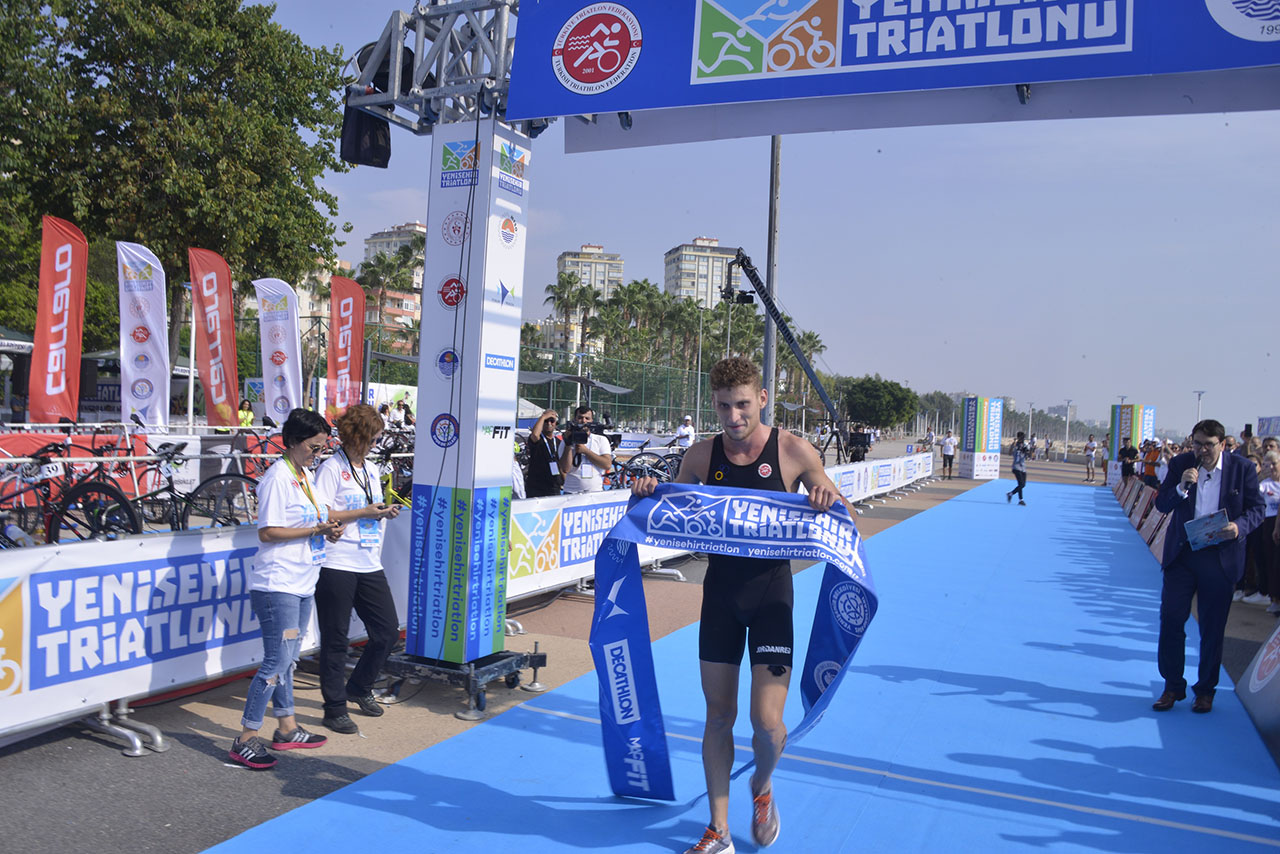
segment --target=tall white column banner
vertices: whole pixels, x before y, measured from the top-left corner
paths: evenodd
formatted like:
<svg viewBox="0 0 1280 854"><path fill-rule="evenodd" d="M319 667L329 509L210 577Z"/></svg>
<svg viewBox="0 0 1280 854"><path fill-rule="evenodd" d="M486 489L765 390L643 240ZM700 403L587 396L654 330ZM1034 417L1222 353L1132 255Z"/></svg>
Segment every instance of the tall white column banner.
<svg viewBox="0 0 1280 854"><path fill-rule="evenodd" d="M117 242L120 329L121 421L127 424L134 413L148 426L167 427L169 422L170 376L168 334L166 277L158 259L147 247L135 243Z"/></svg>
<svg viewBox="0 0 1280 854"><path fill-rule="evenodd" d="M291 410L303 406L299 319L296 294L290 285L279 279L268 278L253 281L259 305L260 345L264 385L263 398L266 413L280 424Z"/></svg>
<svg viewBox="0 0 1280 854"><path fill-rule="evenodd" d="M528 198L529 140L506 126L492 120L438 126L433 129L421 319L421 367L419 377L407 646L411 654L454 662L471 661L503 649L516 393Z"/></svg>

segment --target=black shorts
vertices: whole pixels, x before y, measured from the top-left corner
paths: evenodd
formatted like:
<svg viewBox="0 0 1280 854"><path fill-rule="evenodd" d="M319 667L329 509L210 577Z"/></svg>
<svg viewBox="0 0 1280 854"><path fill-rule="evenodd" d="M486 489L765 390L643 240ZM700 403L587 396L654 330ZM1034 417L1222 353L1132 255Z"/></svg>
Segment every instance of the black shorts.
<svg viewBox="0 0 1280 854"><path fill-rule="evenodd" d="M792 667L793 627L793 586L790 562L741 560L709 568L704 580L699 637L699 658L703 661L741 665L745 640L749 642L749 659L752 665Z"/></svg>

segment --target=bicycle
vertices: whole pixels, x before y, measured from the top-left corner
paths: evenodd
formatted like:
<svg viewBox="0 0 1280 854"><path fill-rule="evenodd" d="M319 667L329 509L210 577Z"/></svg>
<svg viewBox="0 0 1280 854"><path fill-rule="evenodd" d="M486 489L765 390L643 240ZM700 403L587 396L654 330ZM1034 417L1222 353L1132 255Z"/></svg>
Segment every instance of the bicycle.
<svg viewBox="0 0 1280 854"><path fill-rule="evenodd" d="M139 495L133 500L145 519L152 524L167 523L171 531L182 531L207 527L230 527L255 524L257 519L256 482L247 476L229 472L214 475L201 482L189 493L182 493L174 484L175 466L185 459L182 455L187 442L165 443L153 448L148 442L147 449L160 459L143 470L139 477L140 484L164 480L158 488Z"/></svg>

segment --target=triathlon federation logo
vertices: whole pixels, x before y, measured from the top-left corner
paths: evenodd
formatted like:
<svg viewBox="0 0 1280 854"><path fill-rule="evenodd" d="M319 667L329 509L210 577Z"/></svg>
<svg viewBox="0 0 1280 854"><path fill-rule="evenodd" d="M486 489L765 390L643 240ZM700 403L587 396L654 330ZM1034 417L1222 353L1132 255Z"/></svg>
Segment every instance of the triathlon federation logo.
<svg viewBox="0 0 1280 854"><path fill-rule="evenodd" d="M1214 20L1226 31L1240 38L1255 41L1264 42L1280 40L1280 0L1206 0L1207 7Z"/></svg>
<svg viewBox="0 0 1280 854"><path fill-rule="evenodd" d="M454 310L462 302L466 293L466 286L464 280L456 276L448 276L440 283L437 293L440 303L445 309Z"/></svg>
<svg viewBox="0 0 1280 854"><path fill-rule="evenodd" d="M697 537L724 537L726 530L725 519L727 512L728 498L714 499L706 495L685 493L662 498L650 513L648 519L648 527L650 531Z"/></svg>
<svg viewBox="0 0 1280 854"><path fill-rule="evenodd" d="M150 330L144 325L139 325L132 330L131 337L137 344L143 344L149 340L151 336Z"/></svg>
<svg viewBox="0 0 1280 854"><path fill-rule="evenodd" d="M453 211L445 217L442 226L442 236L447 245L458 246L462 245L469 236L470 228L470 219L464 211Z"/></svg>
<svg viewBox="0 0 1280 854"><path fill-rule="evenodd" d="M839 35L840 0L731 0L700 0L694 45L694 82L724 78L792 72L807 72L836 67Z"/></svg>
<svg viewBox="0 0 1280 854"><path fill-rule="evenodd" d="M631 11L619 3L604 2L588 5L568 19L555 39L552 54L552 66L557 79L567 89L581 95L597 94L615 87L627 77L638 61L642 44L641 27Z"/></svg>
<svg viewBox="0 0 1280 854"><path fill-rule="evenodd" d="M861 585L851 581L846 581L835 585L830 594L830 609L837 623L844 632L860 636L864 633L871 618L871 612L865 592Z"/></svg>
<svg viewBox="0 0 1280 854"><path fill-rule="evenodd" d="M471 186L478 183L478 147L475 141L447 142L443 143L441 155L441 170L440 187L445 188Z"/></svg>
<svg viewBox="0 0 1280 854"><path fill-rule="evenodd" d="M459 425L455 417L448 413L442 413L433 420L431 427L431 436L435 444L441 448L448 448L457 443L459 436Z"/></svg>
<svg viewBox="0 0 1280 854"><path fill-rule="evenodd" d="M277 350L271 353L270 358L271 363L276 366L283 366L288 360L287 356L282 350Z"/></svg>

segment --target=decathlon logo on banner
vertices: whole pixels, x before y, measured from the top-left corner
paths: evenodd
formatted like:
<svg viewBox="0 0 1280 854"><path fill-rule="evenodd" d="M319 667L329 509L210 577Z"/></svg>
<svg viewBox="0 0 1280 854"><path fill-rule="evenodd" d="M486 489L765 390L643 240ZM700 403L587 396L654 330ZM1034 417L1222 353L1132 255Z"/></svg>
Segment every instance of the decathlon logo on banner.
<svg viewBox="0 0 1280 854"><path fill-rule="evenodd" d="M624 639L604 646L604 653L611 676L610 683L610 693L613 705L615 723L622 725L635 722L641 719L636 703L632 665L628 642Z"/></svg>
<svg viewBox="0 0 1280 854"><path fill-rule="evenodd" d="M516 361L514 357L492 354L485 354L484 361L485 367L506 371L514 371L516 368Z"/></svg>
<svg viewBox="0 0 1280 854"><path fill-rule="evenodd" d="M462 301L466 293L465 281L457 276L447 276L440 284L437 291L438 299L442 307L453 311Z"/></svg>
<svg viewBox="0 0 1280 854"><path fill-rule="evenodd" d="M529 152L512 143L502 141L499 147L499 171L498 182L499 188L519 197L523 195L525 186L523 178L528 162Z"/></svg>
<svg viewBox="0 0 1280 854"><path fill-rule="evenodd" d="M472 186L478 184L478 145L473 141L459 141L457 142L446 142L442 145L440 188L448 188Z"/></svg>
<svg viewBox="0 0 1280 854"><path fill-rule="evenodd" d="M1263 42L1280 40L1280 0L1206 0L1207 7L1212 17L1224 30L1242 39Z"/></svg>
<svg viewBox="0 0 1280 854"><path fill-rule="evenodd" d="M611 89L624 80L635 66L640 56L642 39L639 23L630 10L618 3L593 3L580 10L567 20L554 41L552 53L552 66L558 81L568 90L582 95L596 94Z"/></svg>

